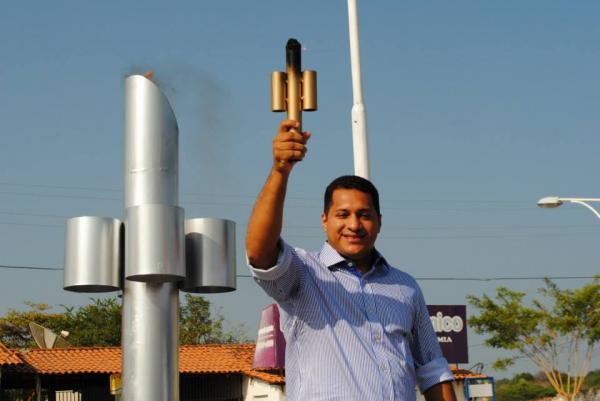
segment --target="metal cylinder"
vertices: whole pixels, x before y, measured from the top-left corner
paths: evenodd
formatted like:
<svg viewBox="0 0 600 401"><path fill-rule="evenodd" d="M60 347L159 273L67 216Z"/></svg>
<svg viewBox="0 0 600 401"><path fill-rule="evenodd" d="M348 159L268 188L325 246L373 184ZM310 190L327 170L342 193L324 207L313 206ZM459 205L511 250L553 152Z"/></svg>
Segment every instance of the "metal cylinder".
<svg viewBox="0 0 600 401"><path fill-rule="evenodd" d="M317 110L317 75L316 71L312 70L304 70L302 76L302 103L304 111L313 111Z"/></svg>
<svg viewBox="0 0 600 401"><path fill-rule="evenodd" d="M179 401L178 344L178 284L170 282L160 283L136 282L125 279L123 297L122 353L123 363L123 399L127 401ZM157 204L164 206L178 206L178 132L177 123L169 102L152 81L140 75L127 77L125 84L125 207L128 216L136 213L128 210L137 206ZM180 233L170 238L183 237L183 224ZM130 270L127 262L133 260L127 257L125 271ZM169 227L169 231L180 230L176 227ZM134 245L138 240L127 240ZM126 247L126 254L133 251Z"/></svg>
<svg viewBox="0 0 600 401"><path fill-rule="evenodd" d="M182 291L196 293L213 293L234 291L236 287L235 225L231 220L211 218L198 218L185 220L186 263L187 275L181 286Z"/></svg>
<svg viewBox="0 0 600 401"><path fill-rule="evenodd" d="M125 82L125 113L124 120L125 142L125 208L147 204L157 204L178 205L178 128L174 113L167 99L153 82L141 75L135 75L127 78Z"/></svg>
<svg viewBox="0 0 600 401"><path fill-rule="evenodd" d="M271 79L272 99L272 112L282 112L286 110L286 73L278 71L273 71Z"/></svg>
<svg viewBox="0 0 600 401"><path fill-rule="evenodd" d="M122 369L122 399L128 401L179 401L178 327L179 293L177 283L147 283L125 280L123 296L122 327L122 350L123 354Z"/></svg>
<svg viewBox="0 0 600 401"><path fill-rule="evenodd" d="M64 290L79 292L107 292L119 290L122 286L123 262L123 224L119 219L100 217L85 216L68 219L66 227L64 278Z"/></svg>
<svg viewBox="0 0 600 401"><path fill-rule="evenodd" d="M126 208L126 214L127 230L125 235L126 241L126 265L125 277L129 280L147 282L160 282L181 281L185 275L184 209L169 205L151 204Z"/></svg>
<svg viewBox="0 0 600 401"><path fill-rule="evenodd" d="M300 125L297 130L302 133L302 114L301 85L301 44L294 38L288 40L286 47L286 62L287 84L286 94L287 96L287 111L288 119L297 121Z"/></svg>

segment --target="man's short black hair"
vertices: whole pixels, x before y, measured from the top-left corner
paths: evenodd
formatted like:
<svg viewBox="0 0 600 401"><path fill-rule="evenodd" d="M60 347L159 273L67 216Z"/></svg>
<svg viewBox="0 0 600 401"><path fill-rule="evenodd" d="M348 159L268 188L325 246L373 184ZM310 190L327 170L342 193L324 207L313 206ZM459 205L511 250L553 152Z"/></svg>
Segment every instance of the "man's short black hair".
<svg viewBox="0 0 600 401"><path fill-rule="evenodd" d="M362 177L354 175L344 175L346 176L341 176L333 180L327 187L324 196L324 213L327 214L332 203L333 192L337 189L354 189L370 195L374 207L378 215L381 215L380 211L379 198L378 192L375 186L368 180Z"/></svg>

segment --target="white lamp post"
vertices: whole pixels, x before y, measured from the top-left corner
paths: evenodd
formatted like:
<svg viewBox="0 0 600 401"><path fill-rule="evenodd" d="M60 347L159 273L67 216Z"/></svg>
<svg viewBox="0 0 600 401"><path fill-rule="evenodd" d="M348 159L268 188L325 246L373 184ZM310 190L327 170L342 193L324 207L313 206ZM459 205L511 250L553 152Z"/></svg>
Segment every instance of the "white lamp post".
<svg viewBox="0 0 600 401"><path fill-rule="evenodd" d="M359 37L358 22L357 0L348 0L349 33L351 64L353 95L353 105L351 113L352 123L354 164L355 171L355 175L370 179L368 148L367 119L366 110L363 99L362 90Z"/></svg>
<svg viewBox="0 0 600 401"><path fill-rule="evenodd" d="M586 202L600 202L600 198L570 198L554 196L548 196L540 199L537 203L538 206L542 208L556 208L560 206L566 202L572 203L579 204L584 206L590 210L600 219L600 213L590 205Z"/></svg>

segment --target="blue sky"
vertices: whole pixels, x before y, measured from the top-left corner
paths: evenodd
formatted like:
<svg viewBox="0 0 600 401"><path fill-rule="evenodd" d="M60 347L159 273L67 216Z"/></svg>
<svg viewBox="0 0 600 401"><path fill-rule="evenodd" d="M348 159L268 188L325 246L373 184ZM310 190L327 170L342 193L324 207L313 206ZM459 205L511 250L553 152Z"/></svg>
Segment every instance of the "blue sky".
<svg viewBox="0 0 600 401"><path fill-rule="evenodd" d="M82 215L122 217L122 137L123 77L154 69L155 79L170 100L180 125L180 199L188 217L224 217L238 222L238 273L247 274L243 260L243 237L253 201L270 168L270 140L281 116L270 112L270 71L284 68L284 45L291 36L303 42L303 68L318 70L319 111L304 114L304 127L313 132L308 157L293 173L286 210L284 236L292 244L311 249L321 247L320 211L322 190L333 177L353 172L350 112L352 102L346 2L309 0L301 2L267 0L252 2L222 0L211 2L8 2L0 14L0 265L62 267L65 218ZM378 246L393 264L417 277L451 278L460 280L419 280L429 304L465 304L465 294L490 294L500 284L534 295L542 280L469 281L464 278L567 276L590 276L600 272L597 261L600 222L583 207L567 206L551 211L538 209L534 203L545 195L600 197L596 175L600 101L600 28L597 23L600 5L592 1L469 2L363 1L359 3L364 95L368 116L372 178L382 194L383 229ZM0 311L22 307L25 300L69 305L86 303L90 295L63 292L61 272L0 269ZM243 323L254 338L261 308L271 302L249 279L241 277L235 293L208 297L232 325ZM488 364L501 354L481 346L482 339L470 332L470 362ZM561 287L582 286L587 280L559 280Z"/></svg>

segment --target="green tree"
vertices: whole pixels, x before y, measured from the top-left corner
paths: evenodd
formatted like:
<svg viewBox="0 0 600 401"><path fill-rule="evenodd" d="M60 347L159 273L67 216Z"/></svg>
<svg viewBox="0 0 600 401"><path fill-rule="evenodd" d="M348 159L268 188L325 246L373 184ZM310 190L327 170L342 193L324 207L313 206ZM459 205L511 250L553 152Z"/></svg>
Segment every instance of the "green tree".
<svg viewBox="0 0 600 401"><path fill-rule="evenodd" d="M10 309L5 316L0 317L0 342L10 348L35 348L36 346L29 329L29 322L35 322L58 333L64 330L70 332L67 341L73 346L120 346L121 328L121 301L117 298L106 299L92 299L90 304L78 307L70 307L62 305L64 311L60 313L55 313L50 305L25 302L29 309L24 311ZM247 341L242 326L237 326L230 330L224 330L225 319L220 315L212 316L210 312L210 302L201 297L186 294L184 303L180 309L180 339L182 344L231 343L243 341Z"/></svg>
<svg viewBox="0 0 600 401"><path fill-rule="evenodd" d="M224 330L224 318L219 315L212 317L210 313L210 302L202 297L185 294L185 302L180 309L180 344L232 343L247 341L247 339L243 333L243 327L239 326L227 331Z"/></svg>
<svg viewBox="0 0 600 401"><path fill-rule="evenodd" d="M120 345L121 328L121 302L116 298L109 298L105 299L92 299L91 304L76 308L70 307L66 307L65 317L66 323L64 329L70 332L68 339L69 343L74 346L116 346Z"/></svg>
<svg viewBox="0 0 600 401"><path fill-rule="evenodd" d="M550 280L546 279L544 288L540 289L540 293L545 296L551 305L547 306L539 300L534 300L531 306L526 306L523 300L525 293L513 291L505 287L497 287L495 300L485 295L480 298L472 295L467 297L470 303L481 311L480 316L470 317L470 324L477 333L489 335L485 342L490 347L516 351L516 357L500 359L495 362L494 367L501 369L511 365L517 357L526 357L538 366L556 392L567 400L573 401L581 390L590 365L594 347L600 340L600 275L581 288L562 290Z"/></svg>
<svg viewBox="0 0 600 401"><path fill-rule="evenodd" d="M53 313L50 305L41 303L25 302L28 308L26 311L19 311L15 309L9 309L5 316L0 317L0 342L10 348L28 348L37 347L29 329L29 322L34 322L58 332L64 329L66 322L66 318L64 313Z"/></svg>
<svg viewBox="0 0 600 401"><path fill-rule="evenodd" d="M516 375L511 379L507 379L499 380L496 384L495 389L496 401L526 401L544 397L550 397L556 395L556 391L549 387L535 381L533 375L526 373L521 373Z"/></svg>
<svg viewBox="0 0 600 401"><path fill-rule="evenodd" d="M600 369L597 370L592 371L591 370L585 379L584 388L585 389L600 388Z"/></svg>

